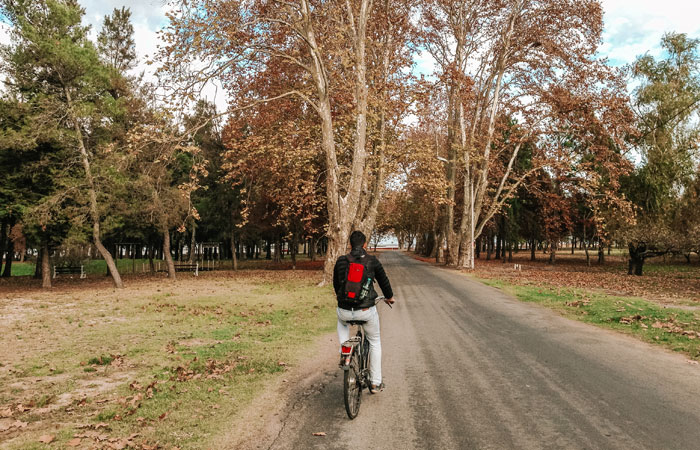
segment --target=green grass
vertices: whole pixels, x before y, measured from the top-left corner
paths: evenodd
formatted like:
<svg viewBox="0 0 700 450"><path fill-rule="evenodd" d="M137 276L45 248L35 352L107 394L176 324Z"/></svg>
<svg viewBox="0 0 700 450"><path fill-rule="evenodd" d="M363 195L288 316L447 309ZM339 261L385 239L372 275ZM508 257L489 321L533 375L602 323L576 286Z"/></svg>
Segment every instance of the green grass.
<svg viewBox="0 0 700 450"><path fill-rule="evenodd" d="M72 436L72 424L108 424L110 437L124 437L139 432L139 440L169 448L175 446L184 449L208 448L208 441L224 431L262 389L308 355L306 350L318 335L333 331L335 327L333 299L328 288L319 288L313 274L305 278L282 271L277 271L248 279L243 272L237 279L211 276L198 278L182 277L176 283L150 282L143 288L135 283L121 291L110 289L60 294L38 293L26 295L33 301L23 319L8 328L13 332L0 338L0 347L13 348L12 355L0 353L0 359L14 370L0 376L0 406L26 402L28 395L38 404L70 392L73 403L87 397L87 402L73 407L69 413L60 407L48 417L31 411L12 417L35 424L6 447L11 449L30 448L41 434L57 434L55 446L61 449ZM25 339L19 342L14 334L21 332ZM8 388L27 382L23 389ZM34 382L35 377L41 377L41 383Z"/></svg>
<svg viewBox="0 0 700 450"><path fill-rule="evenodd" d="M120 274L142 273L150 271L149 259L116 259L115 262ZM86 274L93 275L103 275L107 273L107 266L104 260L99 259L86 261L82 263ZM251 259L239 260L238 265L240 269L263 269L271 265L277 264L270 260L266 260L264 255L259 259ZM35 263L30 261L21 263L17 262L13 262L12 267L12 276L32 276L35 272ZM232 265L231 260L223 260L218 263L224 269L231 269ZM297 263L308 262L309 258L305 255L297 255ZM160 270L166 270L165 262L161 261L155 260L156 270L160 264ZM284 265L291 265L291 256L286 256L280 263ZM200 266L206 266L208 262L202 262ZM54 261L51 262L53 267Z"/></svg>
<svg viewBox="0 0 700 450"><path fill-rule="evenodd" d="M661 345L671 350L681 352L693 359L700 360L700 316L698 312L676 308L667 308L641 298L613 296L576 289L545 286L524 286L509 284L499 280L478 280L485 284L501 289L513 295L522 301L536 303L557 311L566 317L629 334L649 343Z"/></svg>
<svg viewBox="0 0 700 450"><path fill-rule="evenodd" d="M13 260L11 271L13 276L21 276L34 275L35 269L35 264L31 262L25 262L21 263ZM5 264L1 264L3 272L4 270Z"/></svg>
<svg viewBox="0 0 700 450"><path fill-rule="evenodd" d="M643 269L644 275L659 274L666 275L666 274L683 277L689 275L700 276L700 266L696 263L690 264L678 261L674 263L651 263L645 264Z"/></svg>

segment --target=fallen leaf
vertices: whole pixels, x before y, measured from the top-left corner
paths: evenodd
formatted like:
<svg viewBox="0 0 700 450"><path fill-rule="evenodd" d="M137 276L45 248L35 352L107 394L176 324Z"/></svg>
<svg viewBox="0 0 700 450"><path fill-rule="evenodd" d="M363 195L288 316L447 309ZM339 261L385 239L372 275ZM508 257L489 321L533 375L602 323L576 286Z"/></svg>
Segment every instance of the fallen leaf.
<svg viewBox="0 0 700 450"><path fill-rule="evenodd" d="M18 428L19 429L26 428L28 424L28 422L24 422L17 420L19 421L16 421L11 424L10 423L10 427Z"/></svg>
<svg viewBox="0 0 700 450"><path fill-rule="evenodd" d="M12 416L13 414L12 410L9 407L8 409L2 410L0 412L0 417L4 418L8 418Z"/></svg>
<svg viewBox="0 0 700 450"><path fill-rule="evenodd" d="M125 441L121 440L117 442L115 442L110 444L110 447L114 450L122 450L126 448L127 447L127 443Z"/></svg>
<svg viewBox="0 0 700 450"><path fill-rule="evenodd" d="M80 445L81 441L81 439L79 438L75 438L67 442L67 445L71 447L76 447Z"/></svg>
<svg viewBox="0 0 700 450"><path fill-rule="evenodd" d="M324 432L315 432L311 434L314 436L326 436L326 433Z"/></svg>
<svg viewBox="0 0 700 450"><path fill-rule="evenodd" d="M54 441L55 440L55 436L53 435L42 435L38 440L43 443L48 444Z"/></svg>
<svg viewBox="0 0 700 450"><path fill-rule="evenodd" d="M159 420L163 420L167 415L167 412L165 412L159 416Z"/></svg>
<svg viewBox="0 0 700 450"><path fill-rule="evenodd" d="M697 365L700 363L697 361L691 360L687 360L686 362L692 365Z"/></svg>

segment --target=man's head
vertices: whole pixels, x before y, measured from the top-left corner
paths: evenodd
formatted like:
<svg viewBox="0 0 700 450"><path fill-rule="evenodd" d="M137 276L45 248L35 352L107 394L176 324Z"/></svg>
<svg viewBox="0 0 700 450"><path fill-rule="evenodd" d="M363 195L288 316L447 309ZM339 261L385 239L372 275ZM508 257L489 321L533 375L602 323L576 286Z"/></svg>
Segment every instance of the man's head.
<svg viewBox="0 0 700 450"><path fill-rule="evenodd" d="M351 232L350 239L350 243L352 248L361 248L366 242L366 236L360 231L355 231Z"/></svg>

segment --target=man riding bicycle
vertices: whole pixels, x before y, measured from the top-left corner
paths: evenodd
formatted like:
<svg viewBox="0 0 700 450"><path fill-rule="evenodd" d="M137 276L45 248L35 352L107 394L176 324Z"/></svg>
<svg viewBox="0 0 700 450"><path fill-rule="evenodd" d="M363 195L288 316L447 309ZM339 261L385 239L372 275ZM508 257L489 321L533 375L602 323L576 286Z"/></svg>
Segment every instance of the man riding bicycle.
<svg viewBox="0 0 700 450"><path fill-rule="evenodd" d="M353 231L350 237L351 252L347 255L339 257L334 268L333 284L338 304L337 312L338 320L337 329L340 345L350 338L350 329L347 321L358 320L367 322L364 326L366 335L370 344L370 376L371 380L370 393L377 393L383 389L381 370L381 350L379 318L375 304L378 295L374 289L373 282L377 281L388 304L394 304L393 292L388 278L379 260L366 252L367 239L361 231Z"/></svg>

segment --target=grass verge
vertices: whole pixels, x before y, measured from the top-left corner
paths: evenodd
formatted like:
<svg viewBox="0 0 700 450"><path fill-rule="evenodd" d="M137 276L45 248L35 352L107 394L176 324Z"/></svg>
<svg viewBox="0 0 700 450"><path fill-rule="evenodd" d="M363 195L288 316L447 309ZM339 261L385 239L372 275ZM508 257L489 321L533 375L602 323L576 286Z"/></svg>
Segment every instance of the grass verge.
<svg viewBox="0 0 700 450"><path fill-rule="evenodd" d="M557 311L566 317L629 334L647 342L660 345L671 350L684 353L693 360L700 360L700 318L697 312L685 309L664 307L642 298L613 296L574 288L564 288L546 285L534 286L525 286L507 283L501 280L489 279L478 279L484 284L504 290L522 301L536 303Z"/></svg>
<svg viewBox="0 0 700 450"><path fill-rule="evenodd" d="M224 430L264 387L301 360L316 336L334 330L334 302L327 288L317 288L318 272L253 271L246 273L210 273L198 278L183 276L172 284L162 281L132 283L124 290L104 288L81 291L17 294L0 300L0 448L15 449L47 448L41 438L53 437L52 445L61 448L78 443L78 447L117 448L206 448L209 441Z"/></svg>
<svg viewBox="0 0 700 450"><path fill-rule="evenodd" d="M243 270L256 270L261 269L270 270L287 270L292 268L292 260L288 255L279 262L268 261L263 254L262 258L254 259L242 259L238 261L238 269ZM148 259L142 259L116 258L115 263L121 275L136 274L145 274L150 272L150 264ZM100 275L104 276L107 272L106 262L100 258L71 264L83 264L86 275ZM12 276L33 276L35 272L35 262L30 261L12 263ZM298 270L319 270L323 265L323 260L316 259L312 262L307 255L297 255L296 261ZM228 270L232 268L232 260L226 260L199 261L200 270L204 271L208 268ZM158 260L154 261L155 270L162 271L166 270L165 262ZM55 264L63 264L63 261L51 261L51 267Z"/></svg>

